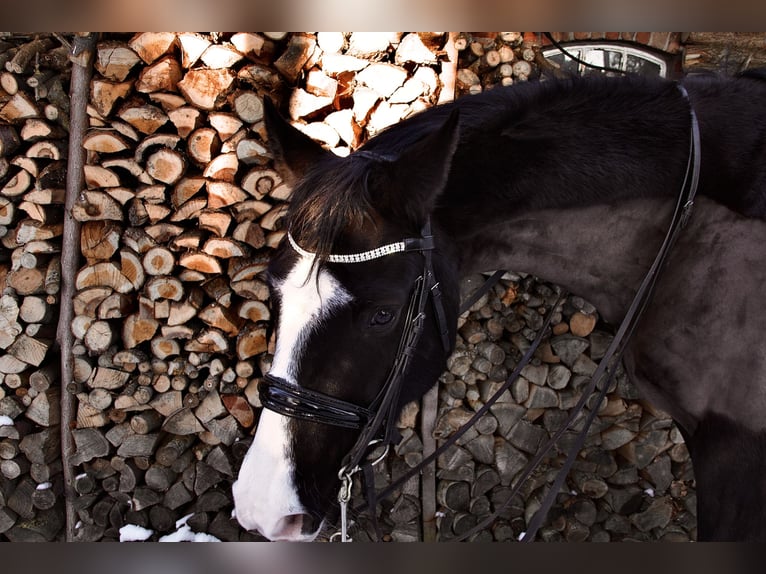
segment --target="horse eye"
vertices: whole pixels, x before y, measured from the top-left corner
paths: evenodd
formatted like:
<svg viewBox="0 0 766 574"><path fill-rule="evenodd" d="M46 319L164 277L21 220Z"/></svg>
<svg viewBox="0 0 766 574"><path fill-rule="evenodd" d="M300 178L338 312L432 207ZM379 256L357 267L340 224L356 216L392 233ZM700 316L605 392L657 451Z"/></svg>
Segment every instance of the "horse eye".
<svg viewBox="0 0 766 574"><path fill-rule="evenodd" d="M382 326L387 324L391 322L396 314L392 311L383 309L379 309L372 317L370 322L371 326Z"/></svg>

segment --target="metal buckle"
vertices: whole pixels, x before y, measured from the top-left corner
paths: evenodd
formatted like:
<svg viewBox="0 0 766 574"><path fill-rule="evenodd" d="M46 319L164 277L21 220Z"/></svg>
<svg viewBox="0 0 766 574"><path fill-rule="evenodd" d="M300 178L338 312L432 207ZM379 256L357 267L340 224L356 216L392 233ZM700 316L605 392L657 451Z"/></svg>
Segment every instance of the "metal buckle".
<svg viewBox="0 0 766 574"><path fill-rule="evenodd" d="M337 498L340 508L341 527L339 531L333 534L330 538L330 542L336 542L339 536L341 542L351 542L354 540L348 536L348 521L347 514L348 504L351 498L351 493L353 482L353 475L360 471L361 469L358 465L349 470L344 466L339 470L338 474L341 484ZM382 453L370 464L374 467L386 458L390 448L390 444L386 444ZM374 439L368 443L368 448L384 441L381 439Z"/></svg>

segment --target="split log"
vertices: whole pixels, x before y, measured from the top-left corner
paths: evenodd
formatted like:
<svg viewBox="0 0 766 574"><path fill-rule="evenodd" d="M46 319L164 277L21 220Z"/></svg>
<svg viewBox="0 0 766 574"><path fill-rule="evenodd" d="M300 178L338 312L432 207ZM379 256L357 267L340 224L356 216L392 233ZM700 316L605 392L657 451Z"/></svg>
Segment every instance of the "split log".
<svg viewBox="0 0 766 574"><path fill-rule="evenodd" d="M172 56L167 56L143 69L140 74L135 86L136 91L144 93L163 92L173 92L177 91L177 85L183 76L183 73L177 60Z"/></svg>
<svg viewBox="0 0 766 574"><path fill-rule="evenodd" d="M176 41L176 34L171 32L146 32L135 35L127 44L146 64L151 64L160 57L170 52Z"/></svg>
<svg viewBox="0 0 766 574"><path fill-rule="evenodd" d="M204 188L206 183L205 179L201 177L184 177L176 183L170 195L170 201L173 207L177 209L182 205L192 198Z"/></svg>
<svg viewBox="0 0 766 574"><path fill-rule="evenodd" d="M129 144L115 130L90 130L84 139L82 145L87 150L107 154L120 152L129 149Z"/></svg>
<svg viewBox="0 0 766 574"><path fill-rule="evenodd" d="M177 278L170 276L154 276L147 282L145 290L146 296L151 300L155 302L164 299L175 301L180 301L183 297L185 292L183 285Z"/></svg>
<svg viewBox="0 0 766 574"><path fill-rule="evenodd" d="M259 249L265 245L265 238L262 228L255 222L251 220L247 220L238 224L232 233L232 238L248 245L256 249Z"/></svg>
<svg viewBox="0 0 766 574"><path fill-rule="evenodd" d="M121 82L125 80L133 68L141 59L136 53L127 46L121 42L115 41L105 41L98 44L96 50L96 55L94 66L99 73L107 79Z"/></svg>
<svg viewBox="0 0 766 574"><path fill-rule="evenodd" d="M198 61L200 57L211 44L211 41L199 34L193 33L183 33L178 35L178 42L180 47L181 57L181 64L185 69L189 69Z"/></svg>
<svg viewBox="0 0 766 574"><path fill-rule="evenodd" d="M32 186L32 175L27 171L21 168L17 173L6 182L0 190L0 194L6 197L16 197L25 193Z"/></svg>
<svg viewBox="0 0 766 574"><path fill-rule="evenodd" d="M216 130L212 128L203 127L192 132L189 136L187 142L188 152L195 161L202 165L206 165L217 155L220 150L221 141Z"/></svg>
<svg viewBox="0 0 766 574"><path fill-rule="evenodd" d="M51 388L37 395L25 412L25 417L31 421L43 427L48 427L60 424L60 392L58 388Z"/></svg>
<svg viewBox="0 0 766 574"><path fill-rule="evenodd" d="M120 272L131 284L135 290L139 290L144 285L145 277L144 269L142 260L136 252L128 248L123 248L120 252Z"/></svg>
<svg viewBox="0 0 766 574"><path fill-rule="evenodd" d="M191 133L198 128L199 128L202 122L202 112L199 110L190 106L184 106L173 109L167 112L169 118L176 128L177 133L183 138L188 139Z"/></svg>
<svg viewBox="0 0 766 574"><path fill-rule="evenodd" d="M66 132L60 126L49 123L43 119L39 118L30 118L25 121L20 132L21 139L28 142L35 142L42 139L61 139L66 137Z"/></svg>
<svg viewBox="0 0 766 574"><path fill-rule="evenodd" d="M235 79L234 72L228 69L213 70L207 69L189 70L178 84L178 88L189 103L203 110L214 110L223 105Z"/></svg>
<svg viewBox="0 0 766 574"><path fill-rule="evenodd" d="M19 91L12 96L0 110L0 119L10 124L14 124L19 122L28 118L37 118L41 116L40 110L34 100L24 92Z"/></svg>
<svg viewBox="0 0 766 574"><path fill-rule="evenodd" d="M241 204L247 200L247 195L239 186L227 181L210 181L207 185L207 207L214 209L218 209L229 206L234 206ZM234 160L236 163L236 156Z"/></svg>
<svg viewBox="0 0 766 574"><path fill-rule="evenodd" d="M232 216L225 212L217 210L212 210L204 209L199 214L199 223L200 229L211 231L221 239L227 232L232 220ZM203 248L203 251L211 255L218 256L206 248Z"/></svg>
<svg viewBox="0 0 766 574"><path fill-rule="evenodd" d="M217 69L232 68L244 57L237 50L229 46L220 44L212 44L203 52L200 58L208 68Z"/></svg>
<svg viewBox="0 0 766 574"><path fill-rule="evenodd" d="M86 266L77 273L75 281L75 286L78 291L82 290L88 287L109 287L120 293L128 293L133 290L133 285L129 279L123 275L117 267L111 262L100 262L93 265Z"/></svg>
<svg viewBox="0 0 766 574"><path fill-rule="evenodd" d="M118 113L118 117L140 132L146 134L152 134L168 122L169 118L160 108L147 104L142 106L129 105L122 108Z"/></svg>
<svg viewBox="0 0 766 574"><path fill-rule="evenodd" d="M258 326L254 324L247 324L241 331L237 337L236 346L237 358L240 360L245 360L265 352L268 346L267 332L265 327Z"/></svg>
<svg viewBox="0 0 766 574"><path fill-rule="evenodd" d="M133 89L133 82L128 81L118 82L94 78L90 87L90 102L102 117L106 117L110 116L116 104L120 101L126 99Z"/></svg>
<svg viewBox="0 0 766 574"><path fill-rule="evenodd" d="M212 182L208 185L209 196L211 192L211 185L214 183L224 182L232 184L235 180L237 171L239 167L239 162L236 153L224 153L219 155L209 162L203 173L204 177L218 181ZM217 207L212 204L211 207Z"/></svg>
<svg viewBox="0 0 766 574"><path fill-rule="evenodd" d="M223 112L213 112L208 115L208 122L218 133L221 140L226 141L235 134L239 132L243 125L243 122L236 116L232 114Z"/></svg>
<svg viewBox="0 0 766 574"><path fill-rule="evenodd" d="M19 148L20 142L19 134L13 126L5 125L0 125L0 157L10 157Z"/></svg>
<svg viewBox="0 0 766 574"><path fill-rule="evenodd" d="M7 349L8 354L30 365L39 366L43 362L52 343L50 340L37 339L30 337L25 334L20 334L13 343Z"/></svg>
<svg viewBox="0 0 766 574"><path fill-rule="evenodd" d="M233 337L239 333L243 323L241 319L225 307L217 303L213 303L198 312L198 318L211 327L219 330Z"/></svg>

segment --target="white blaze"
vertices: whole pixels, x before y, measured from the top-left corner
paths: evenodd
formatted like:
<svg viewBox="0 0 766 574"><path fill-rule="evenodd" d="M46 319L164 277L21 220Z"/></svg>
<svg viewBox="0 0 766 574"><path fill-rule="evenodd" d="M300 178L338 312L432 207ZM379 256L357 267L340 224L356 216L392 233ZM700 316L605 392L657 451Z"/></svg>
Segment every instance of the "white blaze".
<svg viewBox="0 0 766 574"><path fill-rule="evenodd" d="M259 531L269 539L300 539L300 532L286 531L283 519L287 516L304 513L293 479L294 464L287 417L269 410L263 410L254 440L244 460L233 489L237 519L244 528ZM328 271L323 270L318 273L311 257L301 256L286 278L273 286L280 301L280 313L276 348L270 374L296 385L297 367L309 336L316 326L336 309L350 301L351 296Z"/></svg>

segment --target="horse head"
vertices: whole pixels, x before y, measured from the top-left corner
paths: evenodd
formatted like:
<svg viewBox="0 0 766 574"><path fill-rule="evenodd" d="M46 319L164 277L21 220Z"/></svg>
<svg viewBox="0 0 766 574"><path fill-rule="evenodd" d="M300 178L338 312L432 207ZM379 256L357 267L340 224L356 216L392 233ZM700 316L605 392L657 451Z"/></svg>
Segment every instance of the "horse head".
<svg viewBox="0 0 766 574"><path fill-rule="evenodd" d="M435 221L432 238L429 233L431 214L446 183L458 136L457 114L401 151L376 150L375 142L344 158L331 154L282 119L274 107L267 102L265 119L270 145L278 171L293 190L287 217L288 235L277 248L267 271L276 330L276 349L266 381L265 405L252 443L233 488L236 514L241 525L274 540L313 540L337 507L338 473L385 392L418 304L418 292L429 299L440 290L442 303L420 305L422 331L409 350L401 384L390 406L390 418L430 388L443 371L454 340L458 307L457 265L449 238L441 235ZM438 285L420 289L430 272Z"/></svg>

